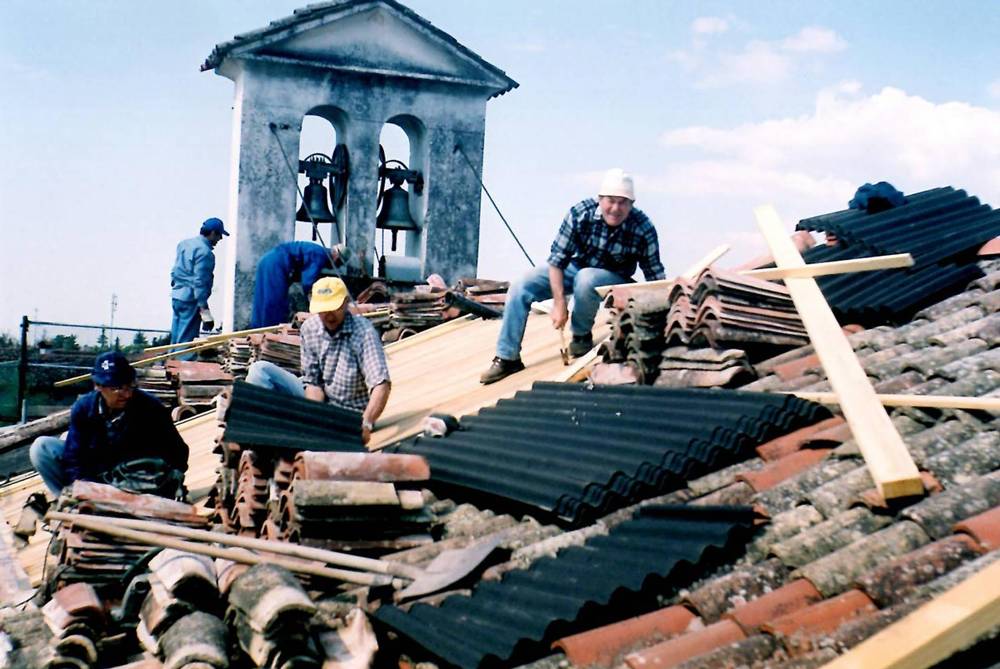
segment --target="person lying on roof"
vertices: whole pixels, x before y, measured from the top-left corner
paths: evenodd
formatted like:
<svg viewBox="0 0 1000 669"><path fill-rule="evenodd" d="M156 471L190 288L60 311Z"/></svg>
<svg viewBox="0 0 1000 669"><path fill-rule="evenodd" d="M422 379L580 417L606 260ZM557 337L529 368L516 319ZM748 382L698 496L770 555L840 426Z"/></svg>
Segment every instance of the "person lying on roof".
<svg viewBox="0 0 1000 669"><path fill-rule="evenodd" d="M304 293L308 296L314 284L333 263L338 267L349 261L349 250L341 243L329 250L323 246L314 242L294 241L280 244L265 254L258 262L255 275L254 295L250 327L257 328L286 323L290 321L289 288L294 282L301 282Z"/></svg>
<svg viewBox="0 0 1000 669"><path fill-rule="evenodd" d="M34 441L29 452L30 459L49 491L56 495L66 486L77 480L99 481L135 492L149 492L175 498L183 483L183 474L187 470L189 449L175 427L167 410L155 397L135 387L136 372L122 352L104 352L96 358L92 374L94 390L80 397L72 406L69 429L65 439L43 436ZM128 485L130 472L138 486ZM132 467L140 461L144 462L142 467Z"/></svg>
<svg viewBox="0 0 1000 669"><path fill-rule="evenodd" d="M369 442L374 423L387 405L391 387L388 366L379 335L367 319L348 312L347 287L340 278L328 277L318 280L313 288L309 311L313 314L300 328L302 379L270 362L258 360L249 367L246 382L289 395L328 403L360 413L363 443Z"/></svg>

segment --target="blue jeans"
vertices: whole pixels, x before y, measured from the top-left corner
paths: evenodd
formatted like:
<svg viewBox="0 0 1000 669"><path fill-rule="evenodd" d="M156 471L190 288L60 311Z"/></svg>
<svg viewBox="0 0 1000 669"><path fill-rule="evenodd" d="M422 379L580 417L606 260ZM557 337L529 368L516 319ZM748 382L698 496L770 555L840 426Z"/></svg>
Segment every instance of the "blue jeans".
<svg viewBox="0 0 1000 669"><path fill-rule="evenodd" d="M171 329L171 338L170 343L183 343L192 341L199 335L201 322L197 302L172 299L173 315ZM197 356L196 352L175 357L180 360L192 360Z"/></svg>
<svg viewBox="0 0 1000 669"><path fill-rule="evenodd" d="M301 379L290 372L268 361L257 361L250 366L245 381L250 384L278 392L283 394L301 398L305 398L304 387Z"/></svg>
<svg viewBox="0 0 1000 669"><path fill-rule="evenodd" d="M62 461L62 454L65 447L65 441L55 437L43 436L35 439L29 450L29 458L34 468L38 472L49 491L58 496L62 488L74 482L67 477Z"/></svg>
<svg viewBox="0 0 1000 669"><path fill-rule="evenodd" d="M509 289L496 351L497 356L506 360L514 360L520 357L521 344L531 304L551 298L552 294L548 273L549 265L545 264L534 268L513 284ZM570 326L573 336L584 337L591 333L597 311L602 301L595 289L601 286L626 283L627 279L613 272L596 268L578 268L572 264L564 270L564 288L567 298L572 294L573 302Z"/></svg>

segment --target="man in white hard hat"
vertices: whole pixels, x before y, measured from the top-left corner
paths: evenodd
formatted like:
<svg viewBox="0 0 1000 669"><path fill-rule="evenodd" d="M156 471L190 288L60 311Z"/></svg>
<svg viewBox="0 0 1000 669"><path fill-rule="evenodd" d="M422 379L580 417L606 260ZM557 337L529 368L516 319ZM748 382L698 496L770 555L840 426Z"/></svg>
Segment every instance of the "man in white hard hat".
<svg viewBox="0 0 1000 669"><path fill-rule="evenodd" d="M509 289L495 359L479 381L484 384L493 383L525 368L520 358L521 341L532 302L554 299L550 317L554 327L561 330L569 319L573 336L568 350L572 356L579 357L593 348L592 328L601 300L595 289L602 286L629 282L638 265L647 281L664 279L665 271L660 259L657 232L647 216L633 205L635 198L633 178L621 169L615 168L605 173L596 199L588 198L573 206L564 219L554 241L546 264L533 269ZM570 321L567 304L568 293L575 299Z"/></svg>

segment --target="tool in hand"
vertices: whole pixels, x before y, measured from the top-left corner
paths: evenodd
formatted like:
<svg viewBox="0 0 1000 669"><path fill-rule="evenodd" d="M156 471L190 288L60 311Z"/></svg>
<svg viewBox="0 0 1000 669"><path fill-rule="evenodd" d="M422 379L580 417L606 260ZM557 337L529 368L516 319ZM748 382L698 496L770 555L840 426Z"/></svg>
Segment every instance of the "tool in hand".
<svg viewBox="0 0 1000 669"><path fill-rule="evenodd" d="M560 355L562 359L564 366L568 366L570 363L570 357L567 345L566 343L565 330L564 328L559 328L558 330L560 334L561 346L559 350Z"/></svg>

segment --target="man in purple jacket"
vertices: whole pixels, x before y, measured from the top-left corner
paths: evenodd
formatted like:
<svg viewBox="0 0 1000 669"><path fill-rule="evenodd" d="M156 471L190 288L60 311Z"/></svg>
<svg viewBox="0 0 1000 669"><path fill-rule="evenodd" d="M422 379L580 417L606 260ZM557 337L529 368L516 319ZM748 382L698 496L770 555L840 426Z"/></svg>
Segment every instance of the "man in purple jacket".
<svg viewBox="0 0 1000 669"><path fill-rule="evenodd" d="M62 488L78 480L110 482L107 475L122 464L142 459L154 458L164 462L168 474L176 476L180 481L187 468L189 449L177 431L166 408L153 396L135 387L136 373L125 356L116 350L98 355L92 374L95 389L79 398L72 407L69 430L64 441L54 437L40 437L32 444L29 454L32 463L51 492L58 495Z"/></svg>

